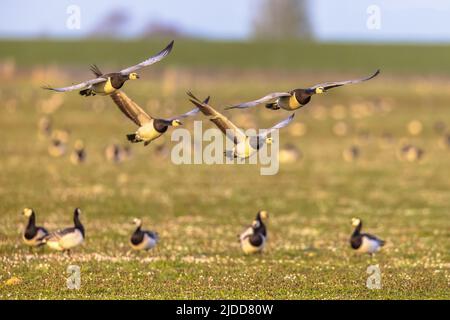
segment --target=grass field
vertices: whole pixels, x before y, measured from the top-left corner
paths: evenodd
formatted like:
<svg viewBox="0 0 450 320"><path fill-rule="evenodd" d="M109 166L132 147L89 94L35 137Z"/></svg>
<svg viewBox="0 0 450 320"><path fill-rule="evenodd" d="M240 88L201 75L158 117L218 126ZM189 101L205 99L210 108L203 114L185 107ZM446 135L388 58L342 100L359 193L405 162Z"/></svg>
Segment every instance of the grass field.
<svg viewBox="0 0 450 320"><path fill-rule="evenodd" d="M0 166L0 299L186 299L218 298L233 299L449 299L450 270L450 146L442 143L443 131L437 124L450 130L450 47L322 45L204 43L181 41L176 44L173 54L155 67L143 71L141 80L126 84L124 90L151 114L166 117L191 108L184 91L191 90L200 96L212 95L211 104L221 109L224 105L258 97L269 92L289 89L318 82L363 76L380 67L383 74L368 83L336 90L314 99L307 107L297 111L295 123L280 133L280 145L293 144L301 150L302 158L293 163L282 163L278 175L261 177L258 165L175 165L157 147L171 147L170 133L150 146L132 145L132 159L119 164L105 161L104 148L111 143L127 144L125 134L135 131L134 125L123 116L108 97L82 98L76 93L60 95L39 89L42 84L63 85L89 77L88 64L97 63L110 67L130 64L163 46L163 41L146 46L142 43L84 42L76 44L55 42L2 42L0 56L4 62L1 69ZM25 206L36 209L38 223L52 229L71 225L73 208L80 206L87 236L85 243L69 257L46 249L30 252L21 242L21 233L26 222L21 212ZM236 237L261 208L270 212L268 245L263 255L243 256ZM386 240L386 246L374 258L356 255L349 247L348 239L352 231L350 221L353 216L362 217L366 230ZM67 154L57 159L48 155L48 139L38 136L38 120L45 115L52 119L54 129L70 130ZM145 227L159 231L161 241L156 250L145 253L129 252L128 240L134 228L131 218L143 217ZM289 114L282 111L275 112L261 108L226 113L244 127L269 127ZM425 150L421 161L399 161L398 148L407 142ZM68 160L75 139L82 139L86 145L87 163L75 166ZM383 284L381 290L368 290L366 267L379 264ZM69 290L66 286L68 265L78 265L81 269L81 290ZM360 149L360 157L351 162L343 160L343 151L354 145ZM422 124L422 130L409 130L408 125L415 120ZM124 45L130 49L124 57L113 52ZM192 120L186 120L186 127L192 128Z"/></svg>

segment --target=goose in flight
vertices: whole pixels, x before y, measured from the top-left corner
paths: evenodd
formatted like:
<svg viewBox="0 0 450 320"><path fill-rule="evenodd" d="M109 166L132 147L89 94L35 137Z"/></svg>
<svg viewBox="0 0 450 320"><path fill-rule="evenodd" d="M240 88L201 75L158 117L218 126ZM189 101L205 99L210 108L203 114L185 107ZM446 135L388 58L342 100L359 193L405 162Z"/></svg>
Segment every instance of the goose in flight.
<svg viewBox="0 0 450 320"><path fill-rule="evenodd" d="M167 131L169 126L177 126L182 125L181 119L197 114L200 109L195 108L181 115L166 119L154 118L147 114L140 106L127 96L124 92L119 90L110 95L112 99L122 112L126 116L138 126L138 130L134 133L126 135L128 140L133 143L144 142L144 146L146 146L152 141L158 138ZM209 102L209 96L204 102Z"/></svg>
<svg viewBox="0 0 450 320"><path fill-rule="evenodd" d="M234 143L234 146L230 153L226 150L226 155L235 158L245 159L249 157L260 149L266 144L272 144L272 138L268 136L273 132L286 126L291 122L294 117L295 113L291 115L271 128L265 131L265 133L254 136L248 136L239 128L226 117L217 111L206 102L202 102L190 92L187 92L191 102L220 129L224 135Z"/></svg>
<svg viewBox="0 0 450 320"><path fill-rule="evenodd" d="M320 94L326 92L331 89L351 84L361 83L362 82L367 81L377 76L381 72L378 70L373 74L366 78L342 81L321 83L305 89L296 89L286 92L279 92L271 93L261 98L256 100L227 107L224 109L243 109L252 107L266 103L266 108L274 110L285 109L283 110L292 111L301 108L310 102L311 98L314 94Z"/></svg>
<svg viewBox="0 0 450 320"><path fill-rule="evenodd" d="M49 86L45 86L44 89L51 90L58 92L66 92L76 90L81 90L79 95L89 96L97 94L104 95L112 94L122 87L126 81L139 79L139 75L135 72L144 67L146 67L160 61L170 53L173 47L174 41L170 41L169 45L157 54L138 64L114 73L103 74L96 65L91 65L91 71L95 74L96 78L94 79L88 80L81 83L66 87L58 88L54 88Z"/></svg>

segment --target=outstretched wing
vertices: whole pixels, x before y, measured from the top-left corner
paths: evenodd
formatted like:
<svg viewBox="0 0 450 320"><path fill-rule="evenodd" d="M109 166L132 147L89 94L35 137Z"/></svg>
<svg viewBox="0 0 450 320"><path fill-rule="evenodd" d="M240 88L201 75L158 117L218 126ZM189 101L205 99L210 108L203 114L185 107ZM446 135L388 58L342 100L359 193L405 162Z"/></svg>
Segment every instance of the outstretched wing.
<svg viewBox="0 0 450 320"><path fill-rule="evenodd" d="M94 79L90 80L74 85L66 87L60 88L53 88L49 86L44 86L43 89L52 90L58 92L64 92L82 89L87 88L95 84L103 82L107 80L106 78L101 77Z"/></svg>
<svg viewBox="0 0 450 320"><path fill-rule="evenodd" d="M198 107L195 108L181 115L170 118L164 120L170 121L178 119L182 119L187 117L196 115L200 110ZM210 97L208 96L203 102L204 104L208 104Z"/></svg>
<svg viewBox="0 0 450 320"><path fill-rule="evenodd" d="M124 69L119 72L122 74L130 74L130 73L142 68L153 64L160 61L170 53L173 47L174 41L172 40L167 47L157 54L138 64L134 66Z"/></svg>
<svg viewBox="0 0 450 320"><path fill-rule="evenodd" d="M151 121L152 119L140 106L131 99L122 91L117 91L110 95L110 96L114 102L125 115L137 125L140 126Z"/></svg>
<svg viewBox="0 0 450 320"><path fill-rule="evenodd" d="M349 84L354 84L366 81L371 79L377 76L380 72L379 68L375 73L368 77L359 79L350 80L333 82L327 82L320 84L318 84L309 88L311 90L313 90L317 88L322 87L325 89L323 90L328 90L333 88L338 87Z"/></svg>
<svg viewBox="0 0 450 320"><path fill-rule="evenodd" d="M190 92L186 93L191 97L190 101L196 105L204 115L208 116L211 121L230 139L235 143L238 143L246 139L246 135L234 124L226 117L217 111L207 103L203 103Z"/></svg>
<svg viewBox="0 0 450 320"><path fill-rule="evenodd" d="M293 119L295 115L295 113L293 113L287 118L277 124L269 129L263 134L259 137L265 138L266 137L274 131L282 128L288 125Z"/></svg>
<svg viewBox="0 0 450 320"><path fill-rule="evenodd" d="M226 107L225 110L240 108L240 109L252 107L268 102L276 98L282 97L291 96L291 93L285 92L274 92L276 93L271 93L259 99L252 101L232 106Z"/></svg>

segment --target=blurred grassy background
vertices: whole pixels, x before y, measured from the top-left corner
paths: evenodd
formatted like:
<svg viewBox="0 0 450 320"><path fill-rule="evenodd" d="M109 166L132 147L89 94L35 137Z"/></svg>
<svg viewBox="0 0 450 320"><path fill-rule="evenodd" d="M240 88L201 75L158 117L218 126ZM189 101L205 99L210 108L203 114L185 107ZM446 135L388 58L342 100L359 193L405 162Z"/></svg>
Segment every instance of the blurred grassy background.
<svg viewBox="0 0 450 320"><path fill-rule="evenodd" d="M450 74L450 46L445 45L351 44L327 44L282 40L278 41L242 42L227 42L178 39L175 48L165 66L172 65L183 67L246 68L271 68L287 70L297 69L312 71L344 71L373 69L380 65L384 71L388 71L415 74ZM39 64L64 64L77 66L95 63L102 65L116 66L133 65L166 45L170 39L140 40L118 41L114 40L50 41L37 40L23 41L1 41L0 58L14 57L18 65L27 66Z"/></svg>
<svg viewBox="0 0 450 320"><path fill-rule="evenodd" d="M0 203L2 222L0 226L0 298L306 298L449 298L449 258L450 148L445 139L450 127L449 46L349 45L296 44L289 42L233 43L177 40L172 54L160 63L141 72L142 80L125 84L124 91L153 115L165 117L191 109L184 92L190 90L200 96L212 95L211 105L221 109L224 105L256 98L270 92L305 86L319 82L366 76L379 67L383 72L378 78L363 84L342 88L314 98L308 106L298 111L295 122L281 132L280 145L293 144L298 152L298 160L281 164L280 171L276 176L260 176L258 166L193 165L177 166L170 161L170 133L145 148L141 145L131 145L132 158L118 165L105 160L104 149L112 143L127 145L125 134L135 131L135 126L122 115L108 97L81 98L77 93L59 94L39 89L44 84L63 86L90 77L89 64L96 63L106 71L131 65L160 50L168 41L95 42L5 41L0 42L2 116L0 120L0 167ZM81 206L87 233L86 243L69 258L48 251L29 254L19 239L25 222L20 213L26 205L36 209L38 222L51 229L71 225L73 207ZM245 257L240 251L236 236L253 218L257 211L264 208L270 212L268 248L264 255ZM349 249L348 238L352 231L350 220L354 216L362 217L366 228L387 241L386 247L373 259L357 256ZM132 231L131 217L143 217L145 226L161 233L161 243L154 252L138 254L128 252L127 242ZM288 115L282 111L274 112L261 108L226 113L242 127L268 127ZM49 116L55 130L67 130L70 134L65 155L55 158L48 155L49 140L38 133L38 121ZM78 292L65 289L66 269L69 264L79 264L82 271L82 288ZM366 267L378 263L382 272L382 290L366 289ZM72 165L68 157L77 138L86 144L87 163ZM407 161L398 157L399 151L407 143L424 150L423 158ZM359 157L343 156L352 145L359 150ZM12 276L21 280L15 285L5 284ZM186 128L192 128L192 121L186 121Z"/></svg>

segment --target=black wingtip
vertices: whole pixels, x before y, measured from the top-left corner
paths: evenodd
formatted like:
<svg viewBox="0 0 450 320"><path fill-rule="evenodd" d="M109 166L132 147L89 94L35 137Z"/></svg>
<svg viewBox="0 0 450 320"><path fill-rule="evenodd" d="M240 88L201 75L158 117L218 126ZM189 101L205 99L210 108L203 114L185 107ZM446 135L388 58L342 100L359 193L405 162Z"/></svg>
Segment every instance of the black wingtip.
<svg viewBox="0 0 450 320"><path fill-rule="evenodd" d="M378 68L374 74L373 74L371 78L373 78L380 74L381 70L379 69Z"/></svg>
<svg viewBox="0 0 450 320"><path fill-rule="evenodd" d="M174 44L174 40L172 40L166 47L163 51L167 51L167 54L171 52L170 51L172 50Z"/></svg>
<svg viewBox="0 0 450 320"><path fill-rule="evenodd" d="M193 99L197 101L201 101L190 91L187 91L186 94Z"/></svg>
<svg viewBox="0 0 450 320"><path fill-rule="evenodd" d="M204 104L208 104L210 99L210 96L208 96L203 102Z"/></svg>

